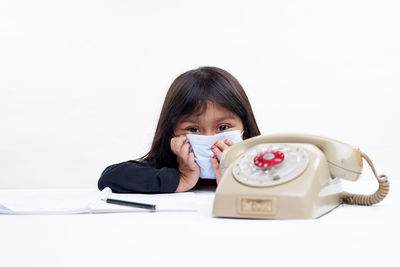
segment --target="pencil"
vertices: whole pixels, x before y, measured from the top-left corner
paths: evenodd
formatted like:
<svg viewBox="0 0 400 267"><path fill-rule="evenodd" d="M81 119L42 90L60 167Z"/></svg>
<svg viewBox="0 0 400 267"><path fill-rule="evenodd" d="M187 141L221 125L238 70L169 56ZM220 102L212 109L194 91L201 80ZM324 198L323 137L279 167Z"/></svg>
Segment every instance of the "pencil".
<svg viewBox="0 0 400 267"><path fill-rule="evenodd" d="M154 211L156 210L156 205L141 203L128 201L122 200L113 199L107 198L101 199L106 202L106 203L118 205L135 207L138 208L148 209Z"/></svg>

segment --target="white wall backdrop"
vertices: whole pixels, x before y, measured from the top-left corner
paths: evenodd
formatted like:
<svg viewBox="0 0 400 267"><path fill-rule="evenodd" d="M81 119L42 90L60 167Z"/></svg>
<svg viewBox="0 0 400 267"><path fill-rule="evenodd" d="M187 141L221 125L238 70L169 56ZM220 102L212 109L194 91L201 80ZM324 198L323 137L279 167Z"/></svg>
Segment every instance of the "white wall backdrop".
<svg viewBox="0 0 400 267"><path fill-rule="evenodd" d="M400 73L400 6L397 0L368 1L364 0L322 1L217 1L213 0L193 1L85 1L15 1L1 0L0 5L0 189L15 188L91 188L96 186L99 175L110 164L140 157L149 149L164 97L171 83L180 73L196 67L208 65L224 68L235 76L246 90L263 134L282 132L305 132L328 136L359 146L373 159L379 172L387 172L390 178L398 178L397 161L400 148L399 105ZM372 179L371 173L366 171L362 179Z"/></svg>

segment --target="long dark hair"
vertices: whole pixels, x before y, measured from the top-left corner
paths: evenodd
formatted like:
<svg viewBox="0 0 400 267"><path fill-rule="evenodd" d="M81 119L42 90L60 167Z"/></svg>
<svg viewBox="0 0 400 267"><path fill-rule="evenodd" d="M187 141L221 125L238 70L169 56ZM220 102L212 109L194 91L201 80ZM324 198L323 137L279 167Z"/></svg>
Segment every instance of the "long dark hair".
<svg viewBox="0 0 400 267"><path fill-rule="evenodd" d="M188 71L178 76L173 82L166 95L159 119L150 151L139 160L147 160L154 161L158 167L167 167L178 168L176 157L173 153L170 147L170 141L174 134L174 128L179 120L194 113L201 113L204 109L208 101L218 104L235 114L241 119L243 126L243 139L245 139L256 136L260 134L250 103L240 83L228 72L222 69L215 67L206 66Z"/></svg>

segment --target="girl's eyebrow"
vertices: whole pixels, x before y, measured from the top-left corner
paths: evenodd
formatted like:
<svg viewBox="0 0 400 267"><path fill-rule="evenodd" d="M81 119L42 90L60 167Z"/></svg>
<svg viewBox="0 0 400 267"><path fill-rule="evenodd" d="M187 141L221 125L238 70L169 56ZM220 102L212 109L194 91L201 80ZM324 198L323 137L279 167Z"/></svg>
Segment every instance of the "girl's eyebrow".
<svg viewBox="0 0 400 267"><path fill-rule="evenodd" d="M235 119L233 115L229 115L227 116L221 117L216 120L216 122L219 122L227 120ZM190 118L186 118L181 121L181 123L197 123L199 122L195 120L189 117Z"/></svg>
<svg viewBox="0 0 400 267"><path fill-rule="evenodd" d="M217 122L233 119L235 119L234 116L230 115L228 116L222 117L216 120Z"/></svg>
<svg viewBox="0 0 400 267"><path fill-rule="evenodd" d="M193 123L194 124L198 122L190 118L185 118L187 119L184 119L180 122L183 123Z"/></svg>

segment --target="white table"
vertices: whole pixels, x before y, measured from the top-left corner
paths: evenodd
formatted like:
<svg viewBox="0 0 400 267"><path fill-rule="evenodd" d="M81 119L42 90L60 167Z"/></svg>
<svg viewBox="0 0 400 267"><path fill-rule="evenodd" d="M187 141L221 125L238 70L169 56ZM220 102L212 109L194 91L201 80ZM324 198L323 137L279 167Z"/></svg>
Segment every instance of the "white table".
<svg viewBox="0 0 400 267"><path fill-rule="evenodd" d="M20 266L192 266L360 266L400 266L398 243L400 239L399 228L399 181L391 181L391 193L382 203L371 207L353 206L341 206L332 212L317 220L257 220L212 218L211 213L214 193L209 190L196 191L198 212L173 212L96 214L70 215L0 215L0 265L5 267ZM350 183L348 187L361 192L376 188L374 181Z"/></svg>

